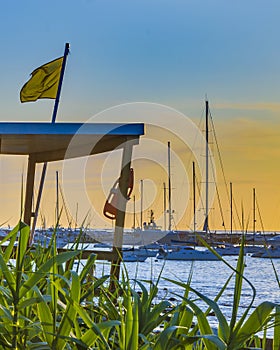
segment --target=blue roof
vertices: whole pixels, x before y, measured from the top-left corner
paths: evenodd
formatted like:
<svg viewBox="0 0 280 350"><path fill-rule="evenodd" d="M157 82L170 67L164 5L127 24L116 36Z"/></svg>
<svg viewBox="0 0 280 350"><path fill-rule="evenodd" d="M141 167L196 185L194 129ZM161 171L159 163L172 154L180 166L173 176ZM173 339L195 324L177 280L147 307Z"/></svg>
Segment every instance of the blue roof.
<svg viewBox="0 0 280 350"><path fill-rule="evenodd" d="M36 162L54 161L68 158L79 157L111 151L123 146L127 140L133 140L134 144L139 143L139 137L144 134L144 124L140 123L128 124L106 123L47 123L29 122L25 123L21 122L0 122L0 154L27 155L32 155Z"/></svg>
<svg viewBox="0 0 280 350"><path fill-rule="evenodd" d="M22 135L24 134L29 135L40 135L44 134L61 135L73 135L77 133L87 135L139 135L139 136L144 134L144 124L140 123L130 124L104 123L52 123L26 122L0 122L0 135L17 135L15 134Z"/></svg>

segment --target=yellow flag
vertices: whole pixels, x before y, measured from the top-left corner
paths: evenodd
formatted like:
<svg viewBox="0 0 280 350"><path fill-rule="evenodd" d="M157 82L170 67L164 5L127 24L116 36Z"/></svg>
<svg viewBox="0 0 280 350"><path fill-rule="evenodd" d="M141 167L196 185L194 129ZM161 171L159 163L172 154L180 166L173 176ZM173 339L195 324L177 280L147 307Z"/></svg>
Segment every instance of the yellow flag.
<svg viewBox="0 0 280 350"><path fill-rule="evenodd" d="M22 88L20 92L20 98L21 102L27 102L34 101L45 98L48 99L55 99L57 94L58 86L63 59L63 57L60 57L35 69L31 74L32 75L30 79Z"/></svg>

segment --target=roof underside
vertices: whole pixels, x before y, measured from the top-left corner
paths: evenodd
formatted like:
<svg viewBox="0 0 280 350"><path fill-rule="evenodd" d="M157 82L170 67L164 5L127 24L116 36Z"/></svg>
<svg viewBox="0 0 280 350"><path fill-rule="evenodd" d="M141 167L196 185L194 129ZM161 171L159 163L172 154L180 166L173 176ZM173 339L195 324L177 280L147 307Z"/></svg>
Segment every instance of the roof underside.
<svg viewBox="0 0 280 350"><path fill-rule="evenodd" d="M36 162L43 162L60 160L91 155L111 151L119 147L128 140L137 143L140 136L144 134L144 124L120 124L98 123L0 123L0 154L21 155L29 155L33 156Z"/></svg>

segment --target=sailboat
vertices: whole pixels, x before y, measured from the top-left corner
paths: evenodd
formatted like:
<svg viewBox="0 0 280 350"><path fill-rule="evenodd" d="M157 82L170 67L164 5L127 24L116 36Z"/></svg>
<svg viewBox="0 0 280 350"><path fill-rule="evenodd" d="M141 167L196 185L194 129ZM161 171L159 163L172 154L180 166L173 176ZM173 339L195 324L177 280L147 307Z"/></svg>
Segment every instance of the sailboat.
<svg viewBox="0 0 280 350"><path fill-rule="evenodd" d="M157 259L172 260L183 260L188 261L199 260L212 261L219 260L217 256L214 253L207 249L195 249L195 247L190 246L178 245L170 246L166 248L161 248L157 256ZM195 172L195 164L193 161L193 195L194 207L193 205L194 211L194 234L196 234L196 202L195 179L196 179Z"/></svg>
<svg viewBox="0 0 280 350"><path fill-rule="evenodd" d="M143 246L149 245L152 243L158 242L159 244L166 243L171 241L171 237L177 237L176 233L172 230L172 213L173 215L171 196L171 186L170 163L170 143L168 140L168 211L166 209L165 184L164 187L164 230L162 230L162 227L156 224L153 210L150 210L150 215L148 223L143 221L143 191L144 193L143 184L143 180L140 181L141 197L140 222L140 227L135 228L135 218L134 221L134 227L132 232L125 231L124 238L124 244L128 244L129 236L134 236L134 243L135 245L139 244ZM166 212L168 212L168 229L166 231ZM136 243L136 239L138 242Z"/></svg>
<svg viewBox="0 0 280 350"><path fill-rule="evenodd" d="M175 243L182 244L187 244L195 245L196 241L195 237L198 235L208 242L215 237L219 238L219 232L216 236L216 232L210 232L209 225L209 214L210 210L209 205L209 200L211 196L211 191L210 184L215 181L212 178L212 172L209 171L210 162L209 133L209 128L210 114L209 103L207 99L205 102L205 154L205 186L204 188L205 192L205 196L203 199L204 215L204 219L202 216L203 226L200 230L198 227L198 223L195 221L200 221L198 212L196 217L195 179L195 175L194 162L193 165L193 182L194 186L193 190L194 198L194 209L193 216L194 220L193 230L179 231L175 231L168 233L160 243L169 244Z"/></svg>
<svg viewBox="0 0 280 350"><path fill-rule="evenodd" d="M205 206L204 210L205 212L205 216L202 230L198 230L196 226L196 216L195 189L195 185L193 190L194 194L194 225L193 230L185 231L174 231L172 236L180 236L180 241L174 237L171 238L171 233L160 243L168 243L166 239L170 238L169 243L173 243L176 241L179 243L187 243L188 241L195 245L195 235L199 234L201 236L205 239L207 239L209 231L208 217L209 209L209 145L209 104L207 100L205 102L206 111L205 114L205 127L206 125L205 136L206 153L205 162ZM195 177L194 162L193 164L193 177ZM193 180L194 186L195 184L195 180Z"/></svg>
<svg viewBox="0 0 280 350"><path fill-rule="evenodd" d="M71 226L71 221L70 216L67 209L65 200L61 188L59 184L59 174L56 170L56 195L55 214L55 218L56 226L52 227L46 228L45 221L43 225L44 227L42 230L38 229L35 230L36 220L34 219L33 223L34 235L33 237L34 243L44 246L48 246L54 234L56 239L56 247L61 248L68 243L73 243L76 239L81 233L81 229L76 229L78 228L72 229ZM62 209L60 207L59 198L61 197L69 225L67 229L59 224ZM80 239L85 239L84 233Z"/></svg>

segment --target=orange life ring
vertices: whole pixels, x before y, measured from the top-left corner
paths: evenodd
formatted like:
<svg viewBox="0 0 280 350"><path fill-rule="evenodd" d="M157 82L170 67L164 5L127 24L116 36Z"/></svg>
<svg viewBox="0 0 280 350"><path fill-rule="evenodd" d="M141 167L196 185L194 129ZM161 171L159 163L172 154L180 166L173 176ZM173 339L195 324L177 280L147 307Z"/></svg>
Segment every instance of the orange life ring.
<svg viewBox="0 0 280 350"><path fill-rule="evenodd" d="M117 211L117 207L119 188L118 190L119 182L119 178L114 184L105 203L103 210L103 215L109 219L114 220L116 219ZM128 201L130 198L131 194L133 190L134 182L134 173L133 168L130 168L130 172L128 184L127 199Z"/></svg>

